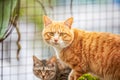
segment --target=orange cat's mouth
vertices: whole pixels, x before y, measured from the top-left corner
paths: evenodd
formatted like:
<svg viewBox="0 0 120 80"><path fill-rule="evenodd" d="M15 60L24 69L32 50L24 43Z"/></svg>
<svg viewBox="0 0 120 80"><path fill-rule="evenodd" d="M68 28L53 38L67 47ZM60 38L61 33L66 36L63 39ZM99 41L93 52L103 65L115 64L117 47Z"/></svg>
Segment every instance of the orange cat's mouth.
<svg viewBox="0 0 120 80"><path fill-rule="evenodd" d="M60 45L58 43L54 43L56 45Z"/></svg>

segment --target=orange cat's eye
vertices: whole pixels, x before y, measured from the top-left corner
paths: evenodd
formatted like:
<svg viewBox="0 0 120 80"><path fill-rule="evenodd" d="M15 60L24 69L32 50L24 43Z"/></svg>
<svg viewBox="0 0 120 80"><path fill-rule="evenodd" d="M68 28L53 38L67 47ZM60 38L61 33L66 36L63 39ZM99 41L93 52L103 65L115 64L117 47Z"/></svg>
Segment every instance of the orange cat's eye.
<svg viewBox="0 0 120 80"><path fill-rule="evenodd" d="M48 35L53 36L55 34L53 32L49 32Z"/></svg>
<svg viewBox="0 0 120 80"><path fill-rule="evenodd" d="M60 36L64 36L66 34L64 33L60 33Z"/></svg>

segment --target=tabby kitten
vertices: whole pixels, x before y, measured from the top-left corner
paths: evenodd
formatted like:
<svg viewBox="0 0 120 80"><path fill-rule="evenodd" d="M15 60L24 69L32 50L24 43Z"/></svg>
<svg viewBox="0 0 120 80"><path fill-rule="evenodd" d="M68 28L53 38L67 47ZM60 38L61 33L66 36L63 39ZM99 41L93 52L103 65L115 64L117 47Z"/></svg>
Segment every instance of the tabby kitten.
<svg viewBox="0 0 120 80"><path fill-rule="evenodd" d="M53 57L48 60L39 60L37 57L33 56L33 63L34 61L33 71L35 76L43 80L68 80L68 76L71 70L71 69L67 67L62 63L60 62L62 61L55 59L57 58L53 56Z"/></svg>
<svg viewBox="0 0 120 80"><path fill-rule="evenodd" d="M56 80L56 71L57 73L56 64L54 62L54 58L51 58L51 59L47 61L48 60L40 60L35 56L33 56L33 65L34 63L33 68L33 72L35 76L43 80Z"/></svg>
<svg viewBox="0 0 120 80"><path fill-rule="evenodd" d="M69 80L77 80L78 77L85 73L91 73L95 74L100 77L104 80L120 80L120 35L112 34L113 33L97 32L90 32L73 28L71 28L73 22L73 18L70 18L65 21L61 22L55 22L46 16L44 16L43 19L44 24L44 28L42 33L44 41L54 48L56 52L57 57L61 59L65 64L69 66L72 70L69 76Z"/></svg>

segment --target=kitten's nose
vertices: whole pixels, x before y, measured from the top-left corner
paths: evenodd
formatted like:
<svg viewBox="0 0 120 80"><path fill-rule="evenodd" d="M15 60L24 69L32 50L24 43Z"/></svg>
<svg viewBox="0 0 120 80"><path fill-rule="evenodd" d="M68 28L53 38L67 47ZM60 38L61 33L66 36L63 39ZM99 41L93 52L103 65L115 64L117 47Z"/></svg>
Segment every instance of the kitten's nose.
<svg viewBox="0 0 120 80"><path fill-rule="evenodd" d="M45 75L43 75L42 77L44 80L45 76Z"/></svg>

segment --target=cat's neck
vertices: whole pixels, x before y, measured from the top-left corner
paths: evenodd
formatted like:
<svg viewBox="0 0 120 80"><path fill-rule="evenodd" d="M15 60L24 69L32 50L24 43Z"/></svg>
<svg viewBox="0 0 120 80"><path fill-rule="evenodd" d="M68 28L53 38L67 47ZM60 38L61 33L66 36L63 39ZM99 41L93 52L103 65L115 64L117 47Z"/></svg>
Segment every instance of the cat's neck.
<svg viewBox="0 0 120 80"><path fill-rule="evenodd" d="M59 56L60 53L63 48L59 48L61 47L57 48L59 47L53 47L55 51L55 53L57 57L57 59L60 59Z"/></svg>

